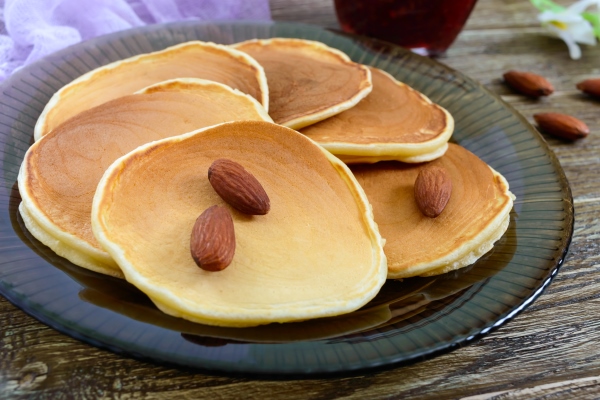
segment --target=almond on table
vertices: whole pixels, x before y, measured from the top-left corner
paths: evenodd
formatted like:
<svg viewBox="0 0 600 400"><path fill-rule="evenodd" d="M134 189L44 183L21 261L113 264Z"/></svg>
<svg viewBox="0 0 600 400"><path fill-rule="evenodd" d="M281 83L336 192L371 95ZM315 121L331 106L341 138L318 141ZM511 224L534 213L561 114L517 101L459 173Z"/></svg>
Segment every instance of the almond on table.
<svg viewBox="0 0 600 400"><path fill-rule="evenodd" d="M588 79L577 83L576 87L583 92L593 97L600 98L600 78L596 78L592 79Z"/></svg>
<svg viewBox="0 0 600 400"><path fill-rule="evenodd" d="M568 140L575 140L583 138L589 135L590 131L588 126L582 121L572 116L559 113L539 113L532 116L542 131L553 136Z"/></svg>
<svg viewBox="0 0 600 400"><path fill-rule="evenodd" d="M503 75L504 80L511 88L520 93L530 97L536 98L549 95L554 92L554 88L550 82L547 79L540 75L529 72L525 72L510 70Z"/></svg>

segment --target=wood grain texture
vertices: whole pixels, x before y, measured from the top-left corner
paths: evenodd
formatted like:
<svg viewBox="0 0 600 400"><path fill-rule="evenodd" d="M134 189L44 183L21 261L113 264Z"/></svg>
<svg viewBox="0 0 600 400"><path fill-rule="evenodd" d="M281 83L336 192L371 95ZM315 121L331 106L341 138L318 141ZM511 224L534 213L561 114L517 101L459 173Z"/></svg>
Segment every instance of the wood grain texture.
<svg viewBox="0 0 600 400"><path fill-rule="evenodd" d="M335 13L333 0L328 1L320 0L295 0L291 1L283 0L270 0L271 13L273 20L305 23L328 28L339 29L339 25Z"/></svg>
<svg viewBox="0 0 600 400"><path fill-rule="evenodd" d="M529 388L503 391L466 397L461 400L507 399L543 399L551 397L574 396L581 400L590 399L596 399L597 391L600 384L600 377L583 378L547 384Z"/></svg>
<svg viewBox="0 0 600 400"><path fill-rule="evenodd" d="M566 47L561 41L543 36L529 2L525 0L480 0L468 24L442 62L478 80L518 110L531 122L533 113L558 110L586 121L592 132L588 138L572 143L546 137L558 157L572 186L576 215L573 241L564 266L547 291L531 306L509 323L475 343L431 360L411 365L343 377L296 380L253 379L215 375L165 367L124 357L78 342L43 325L0 298L0 399L141 398L155 399L204 398L369 399L392 398L419 399L461 398L484 399L578 398L591 399L600 397L600 242L600 102L579 93L574 86L579 80L600 75L600 47L584 47L582 60L570 61ZM303 22L328 27L338 27L331 0L271 0L271 9L274 20ZM537 72L547 77L555 85L556 93L548 98L533 100L515 94L502 83L502 73L511 68Z"/></svg>

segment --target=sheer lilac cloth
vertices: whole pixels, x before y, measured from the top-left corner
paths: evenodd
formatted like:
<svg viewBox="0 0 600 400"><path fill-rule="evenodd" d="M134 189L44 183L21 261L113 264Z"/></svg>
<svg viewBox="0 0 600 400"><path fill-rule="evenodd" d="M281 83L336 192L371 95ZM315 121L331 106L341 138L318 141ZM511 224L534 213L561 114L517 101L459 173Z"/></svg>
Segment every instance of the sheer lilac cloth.
<svg viewBox="0 0 600 400"><path fill-rule="evenodd" d="M236 20L270 20L270 12L268 0L0 0L3 26L0 25L0 81L8 77L13 71L46 55L73 44L101 35L142 25L185 20L219 21Z"/></svg>

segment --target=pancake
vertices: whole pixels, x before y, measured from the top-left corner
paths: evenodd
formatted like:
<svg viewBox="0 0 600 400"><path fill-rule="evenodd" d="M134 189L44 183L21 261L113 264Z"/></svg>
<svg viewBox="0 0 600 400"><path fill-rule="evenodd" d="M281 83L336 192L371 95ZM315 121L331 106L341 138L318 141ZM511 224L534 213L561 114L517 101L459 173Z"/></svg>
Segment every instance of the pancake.
<svg viewBox="0 0 600 400"><path fill-rule="evenodd" d="M143 88L135 92L134 94L148 94L160 92L185 92L199 95L212 96L218 95L219 93L223 96L228 96L233 93L239 96L246 96L251 102L257 102L254 98L238 90L217 82L209 80L197 78L175 78L158 82ZM258 109L267 111L259 103ZM272 120L269 116L268 120Z"/></svg>
<svg viewBox="0 0 600 400"><path fill-rule="evenodd" d="M159 91L154 93L129 95L106 103L81 113L61 125L32 145L26 154L19 175L18 182L22 200L20 210L28 230L39 240L58 254L76 264L94 271L114 276L123 277L119 267L97 242L91 231L90 216L93 195L104 170L117 158L145 143L231 120L271 120L267 113L258 102L249 96L218 83L184 80L186 91ZM168 82L169 87L173 88L176 82Z"/></svg>
<svg viewBox="0 0 600 400"><path fill-rule="evenodd" d="M447 148L447 143L454 130L454 119L445 109L434 103L424 95L405 84L396 80L389 74L379 69L370 67L373 85L373 92L354 107L335 116L305 128L300 131L317 142L347 163L366 163L388 160L395 160L412 163L430 161L443 155Z"/></svg>
<svg viewBox="0 0 600 400"><path fill-rule="evenodd" d="M247 53L254 58L263 66L269 83L270 97L270 115L276 123L295 129L304 127L339 113L352 107L369 94L372 89L370 71L365 66L352 62L348 56L340 51L327 46L319 42L297 39L276 38L265 40L249 40L231 46Z"/></svg>
<svg viewBox="0 0 600 400"><path fill-rule="evenodd" d="M122 96L128 95L155 83L176 78L201 78L222 83L252 96L268 110L268 87L263 69L258 63L246 54L229 47L205 42L193 41L173 46L161 51L145 54L114 62L91 71L83 75L67 85L54 94L47 104L35 126L34 135L35 141L78 113Z"/></svg>
<svg viewBox="0 0 600 400"><path fill-rule="evenodd" d="M443 273L470 265L492 248L494 243L503 235L507 228L514 198L505 179L481 160L467 150L455 144L449 144L448 152L442 157L427 164L404 164L396 162L385 162L352 166L352 171L364 190L372 205L376 221L382 235L386 240L385 250L388 261L388 278L394 279L416 276L429 276ZM425 217L419 210L414 197L414 183L420 169L427 165L437 165L446 169L452 180L452 194L443 212L436 218Z"/></svg>
<svg viewBox="0 0 600 400"><path fill-rule="evenodd" d="M300 320L343 314L357 309L374 297L385 281L387 269L380 236L372 219L372 212L364 193L346 166L321 147L295 131L272 123L244 121L227 123L141 146L115 162L104 174L94 198L92 218L93 233L121 267L127 280L144 292L164 313L209 325L239 327ZM190 253L190 237L195 220L204 210L214 205L227 207L233 217L236 241L235 255L228 268L217 272L205 271L197 266ZM225 203L209 183L206 171L216 158L226 158L237 162L258 179L270 198L271 206L268 215L254 216L240 213Z"/></svg>

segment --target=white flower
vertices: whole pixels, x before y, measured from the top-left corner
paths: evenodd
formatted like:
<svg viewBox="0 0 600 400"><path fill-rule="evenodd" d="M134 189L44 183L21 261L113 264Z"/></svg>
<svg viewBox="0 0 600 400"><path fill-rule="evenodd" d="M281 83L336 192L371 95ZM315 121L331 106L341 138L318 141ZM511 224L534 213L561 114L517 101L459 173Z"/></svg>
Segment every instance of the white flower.
<svg viewBox="0 0 600 400"><path fill-rule="evenodd" d="M581 51L577 43L592 45L596 45L596 40L592 24L581 15L589 6L596 5L600 10L600 0L580 0L562 11L545 11L538 15L538 20L555 35L562 39L567 45L569 49L569 54L572 59L579 59L581 56Z"/></svg>

